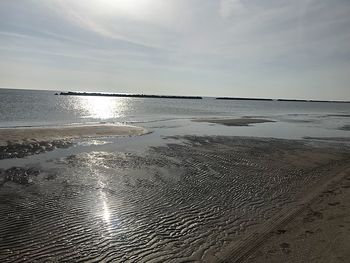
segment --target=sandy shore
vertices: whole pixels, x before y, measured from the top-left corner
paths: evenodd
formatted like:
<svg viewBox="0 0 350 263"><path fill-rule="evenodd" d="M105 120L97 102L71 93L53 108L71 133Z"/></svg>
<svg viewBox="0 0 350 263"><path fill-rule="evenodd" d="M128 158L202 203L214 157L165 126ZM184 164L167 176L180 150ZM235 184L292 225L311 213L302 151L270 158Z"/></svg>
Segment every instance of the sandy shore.
<svg viewBox="0 0 350 263"><path fill-rule="evenodd" d="M102 124L98 125L82 125L78 126L58 127L50 127L28 128L12 128L0 129L0 144L5 144L9 141L15 141L36 140L40 141L49 140L60 139L79 138L83 137L104 136L124 136L141 135L147 132L146 130L140 127L122 125L109 125Z"/></svg>
<svg viewBox="0 0 350 263"><path fill-rule="evenodd" d="M305 220L318 227L304 229L316 236L316 229L321 226L320 222L338 214L332 211L330 215L313 205L307 210L308 204L324 190L324 198L332 197L339 190L327 189L323 186L332 186L328 182L349 166L349 149L340 143L317 141L219 136L172 136L167 144L148 148L144 151L121 151L116 144L90 148L84 147L81 152L68 150L56 158L50 156L39 163L35 158L24 165L0 168L0 262L30 262L41 261L142 262L242 262L274 236L281 237L293 232L287 226L306 211ZM2 149L3 159L25 156L50 150L53 146L62 148L70 146L59 141L53 143L12 145ZM275 243L283 256L291 255L294 249L292 237ZM325 199L326 208L337 208L339 213L336 220L342 220L341 210L345 201ZM335 223L344 226L340 241L346 246L349 223L345 216L344 223ZM319 232L325 245L332 238L333 230ZM260 256L251 259L257 262L271 262ZM141 136L133 138L137 144L147 137ZM276 258L275 262L289 261ZM318 243L309 243L317 249ZM317 255L316 251L311 250L310 254ZM294 257L289 262L298 262Z"/></svg>
<svg viewBox="0 0 350 263"><path fill-rule="evenodd" d="M252 118L247 118L227 119L221 119L213 118L210 118L206 119L196 119L192 121L197 122L206 122L210 123L219 124L227 126L248 126L251 124L263 123L270 122L274 122L274 121L266 119Z"/></svg>
<svg viewBox="0 0 350 263"><path fill-rule="evenodd" d="M349 262L350 254L350 169L348 169L340 180L331 184L325 189L296 216L288 223L271 233L271 237L264 242L262 246L249 256L246 262L250 262L254 263L261 262L342 262Z"/></svg>

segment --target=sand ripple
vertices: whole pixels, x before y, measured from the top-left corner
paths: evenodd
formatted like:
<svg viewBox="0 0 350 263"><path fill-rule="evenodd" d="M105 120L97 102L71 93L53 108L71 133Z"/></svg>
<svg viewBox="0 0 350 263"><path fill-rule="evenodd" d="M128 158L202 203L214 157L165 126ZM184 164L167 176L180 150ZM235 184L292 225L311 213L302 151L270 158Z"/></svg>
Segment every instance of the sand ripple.
<svg viewBox="0 0 350 263"><path fill-rule="evenodd" d="M346 153L336 153L329 149L310 149L298 142L292 143L280 140L260 140L217 137L186 137L186 144L175 144L153 148L144 155L115 152L98 152L86 153L55 161L52 169L39 168L30 174L30 183L21 184L21 172L27 174L25 169L16 171L16 181L6 178L11 170L1 171L0 178L4 178L0 187L0 262L46 261L75 262L155 262L214 261L218 259L222 249L233 244L245 233L254 229L277 213L281 208L293 203L306 188L324 177L330 169L350 156Z"/></svg>

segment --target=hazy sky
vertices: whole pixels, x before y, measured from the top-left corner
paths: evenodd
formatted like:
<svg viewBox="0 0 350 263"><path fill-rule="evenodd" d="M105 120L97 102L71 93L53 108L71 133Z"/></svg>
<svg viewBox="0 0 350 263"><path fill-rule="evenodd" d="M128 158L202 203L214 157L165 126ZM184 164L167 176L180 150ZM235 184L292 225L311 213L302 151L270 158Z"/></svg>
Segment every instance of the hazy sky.
<svg viewBox="0 0 350 263"><path fill-rule="evenodd" d="M277 0L138 0L0 0L0 87L40 89L103 91L155 94L177 94L192 95L288 98L340 99L350 100L350 0L295 0L291 1Z"/></svg>

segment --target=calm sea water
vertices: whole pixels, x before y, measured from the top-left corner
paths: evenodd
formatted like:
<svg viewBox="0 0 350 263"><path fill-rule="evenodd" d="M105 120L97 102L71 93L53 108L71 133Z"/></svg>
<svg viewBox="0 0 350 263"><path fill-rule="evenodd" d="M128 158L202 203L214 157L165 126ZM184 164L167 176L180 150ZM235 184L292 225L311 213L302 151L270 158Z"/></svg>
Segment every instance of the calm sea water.
<svg viewBox="0 0 350 263"><path fill-rule="evenodd" d="M157 122L161 123L163 127L183 126L177 133L203 133L212 134L265 136L287 138L299 138L305 136L329 136L346 137L350 136L350 132L342 128L350 123L350 103L317 103L262 101L219 101L212 98L205 98L201 100L194 100L135 98L82 97L78 96L55 96L53 91L12 90L6 89L0 89L0 127L42 126L51 125L67 125L77 123L119 122L151 127ZM252 127L224 127L220 125L207 125L195 124L189 125L186 121L194 118L213 117L241 117L244 116L253 116L273 119L277 123L261 124ZM221 126L218 132L217 126Z"/></svg>

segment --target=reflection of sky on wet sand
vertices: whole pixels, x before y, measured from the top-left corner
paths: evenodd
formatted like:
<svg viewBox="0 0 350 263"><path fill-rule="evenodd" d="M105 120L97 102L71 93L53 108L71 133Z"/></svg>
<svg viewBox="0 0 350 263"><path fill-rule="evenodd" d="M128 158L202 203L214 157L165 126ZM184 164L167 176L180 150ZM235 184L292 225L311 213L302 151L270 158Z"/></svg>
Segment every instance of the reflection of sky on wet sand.
<svg viewBox="0 0 350 263"><path fill-rule="evenodd" d="M103 162L103 158L98 157L89 154L85 156L89 159L88 163L90 174L89 172L90 176L94 177L95 184L97 189L96 196L96 210L95 215L103 221L105 225L101 226L103 230L107 230L108 235L112 235L114 230L120 227L120 222L117 211L111 208L109 201L108 193L107 193L109 185L108 184L108 178L106 178L106 174L99 171L98 170L101 165L101 162ZM113 200L114 204L119 201L115 197ZM89 178L86 180L90 180Z"/></svg>
<svg viewBox="0 0 350 263"><path fill-rule="evenodd" d="M115 209L115 204L119 202L118 198L114 197L115 198L111 199L113 204L114 204L114 210L112 207L109 198L107 193L106 195L106 186L100 188L96 194L97 202L97 210L96 216L102 220L104 224L105 225L101 225L101 235L104 236L106 235L110 237L114 236L117 233L114 231L119 231L123 229L124 229L125 225L121 224L121 219L119 218L118 209Z"/></svg>
<svg viewBox="0 0 350 263"><path fill-rule="evenodd" d="M108 199L104 190L107 187L104 176L100 173L98 173L94 172L94 168L92 167L97 164L97 160L94 160L91 155L88 155L90 160L89 164L91 172L96 175L97 182L98 194L99 198L97 202L98 207L97 210L98 216L100 216L106 224L107 223L110 227L110 220L111 215L108 203Z"/></svg>
<svg viewBox="0 0 350 263"><path fill-rule="evenodd" d="M101 190L102 207L103 208L102 212L102 216L103 220L107 223L110 223L110 216L111 216L108 204L108 200L105 194Z"/></svg>

